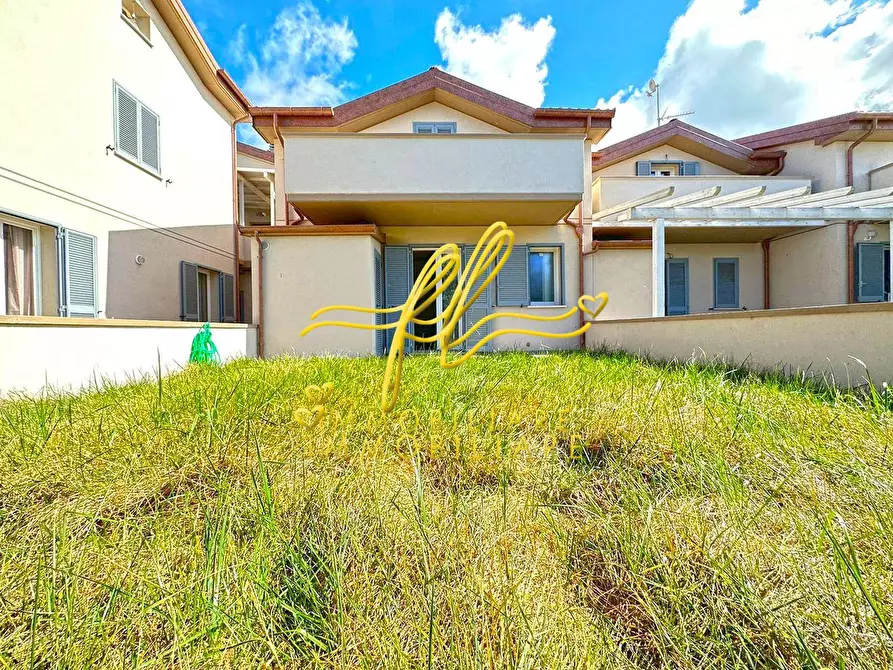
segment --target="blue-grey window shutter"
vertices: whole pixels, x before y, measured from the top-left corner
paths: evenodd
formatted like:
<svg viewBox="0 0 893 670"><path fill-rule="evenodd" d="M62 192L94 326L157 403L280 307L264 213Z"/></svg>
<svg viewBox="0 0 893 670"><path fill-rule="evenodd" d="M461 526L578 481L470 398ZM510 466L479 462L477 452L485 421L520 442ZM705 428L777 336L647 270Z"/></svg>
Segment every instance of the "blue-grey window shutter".
<svg viewBox="0 0 893 670"><path fill-rule="evenodd" d="M497 294L496 305L501 306L525 306L529 304L529 298L527 246L516 244L506 262L497 276L496 282L497 286Z"/></svg>
<svg viewBox="0 0 893 670"><path fill-rule="evenodd" d="M384 249L385 297L385 306L389 308L403 305L407 301L412 284L412 272L411 251L408 246L386 245ZM399 318L399 311L386 315L387 323L395 323ZM385 343L388 350L393 337L393 330L386 330L385 335ZM406 351L411 350L411 342L407 342Z"/></svg>
<svg viewBox="0 0 893 670"><path fill-rule="evenodd" d="M230 323L235 322L234 275L220 272L218 275L219 317L221 322Z"/></svg>
<svg viewBox="0 0 893 670"><path fill-rule="evenodd" d="M479 321L490 313L490 308L492 303L491 294L493 284L491 283L481 294L477 300L470 305L464 316L466 332ZM465 348L469 349L491 332L491 323L486 323L475 331L471 337L465 342ZM474 250L474 245L467 245L462 247L463 272L469 261ZM483 275L478 281L473 284L469 292L469 296L473 295L480 287L484 279ZM491 345L487 344L482 350L489 350Z"/></svg>
<svg viewBox="0 0 893 670"><path fill-rule="evenodd" d="M181 311L180 318L184 321L198 321L199 313L198 282L198 269L196 265L185 261L181 261L180 266L180 281Z"/></svg>
<svg viewBox="0 0 893 670"><path fill-rule="evenodd" d="M689 314L688 266L688 259L667 259L666 264L666 315L676 315Z"/></svg>
<svg viewBox="0 0 893 670"><path fill-rule="evenodd" d="M700 176L700 163L697 161L684 161L682 164L682 170L681 174L684 176Z"/></svg>
<svg viewBox="0 0 893 670"><path fill-rule="evenodd" d="M858 274L857 291L857 302L880 302L884 300L884 243L864 243L857 245L857 270Z"/></svg>
<svg viewBox="0 0 893 670"><path fill-rule="evenodd" d="M375 308L380 309L384 308L383 265L381 253L377 250L374 253L374 292ZM385 351L385 330L376 330L375 336L376 355L383 355ZM382 326L385 322L383 314L376 314L374 324Z"/></svg>
<svg viewBox="0 0 893 670"><path fill-rule="evenodd" d="M636 176L651 176L651 161L636 161Z"/></svg>
<svg viewBox="0 0 893 670"><path fill-rule="evenodd" d="M716 258L714 262L714 307L722 309L737 309L739 305L738 270L738 258Z"/></svg>
<svg viewBox="0 0 893 670"><path fill-rule="evenodd" d="M63 237L63 277L65 310L66 316L95 318L97 314L97 288L96 237L66 229L62 231Z"/></svg>

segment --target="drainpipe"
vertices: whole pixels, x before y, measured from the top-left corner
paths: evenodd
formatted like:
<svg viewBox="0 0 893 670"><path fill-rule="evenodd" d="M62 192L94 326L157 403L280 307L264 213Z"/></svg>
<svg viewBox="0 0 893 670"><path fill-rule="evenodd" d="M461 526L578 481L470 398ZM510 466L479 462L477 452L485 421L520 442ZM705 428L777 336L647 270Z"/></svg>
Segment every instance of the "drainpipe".
<svg viewBox="0 0 893 670"><path fill-rule="evenodd" d="M768 176L777 176L783 171L785 166L786 152L780 156L778 160L778 164L777 168L770 172Z"/></svg>
<svg viewBox="0 0 893 670"><path fill-rule="evenodd" d="M859 224L855 221L848 221L847 227L847 302L852 303L856 302L855 279L855 261L854 257L855 249L854 239ZM846 154L846 186L852 187L854 183L854 150L858 146L877 130L879 120L875 118L870 129L848 147Z"/></svg>
<svg viewBox="0 0 893 670"><path fill-rule="evenodd" d="M769 310L771 306L770 292L771 288L770 281L770 249L771 239L766 239L762 241L763 257L763 267L764 275L763 279L764 301L764 309Z"/></svg>
<svg viewBox="0 0 893 670"><path fill-rule="evenodd" d="M236 125L251 119L250 115L240 119L235 119L231 125L232 165L233 211L233 243L234 265L234 312L236 322L241 322L242 318L239 302L240 284L240 246L238 193L237 156L237 140Z"/></svg>
<svg viewBox="0 0 893 670"><path fill-rule="evenodd" d="M258 301L257 312L258 316L257 321L257 348L258 358L264 359L263 304L263 243L258 232L255 230L254 237L258 247L257 271L258 283Z"/></svg>
<svg viewBox="0 0 893 670"><path fill-rule="evenodd" d="M583 264L584 260L583 247L583 238L582 240L583 229L582 200L580 206L579 224L571 223L568 218L569 214L560 222L569 225L574 232L578 242L579 253L578 262L579 296L584 295L584 271ZM581 334L579 338L579 345L581 350L585 349L585 334ZM583 327L585 320L584 315L581 311L579 314L579 327Z"/></svg>

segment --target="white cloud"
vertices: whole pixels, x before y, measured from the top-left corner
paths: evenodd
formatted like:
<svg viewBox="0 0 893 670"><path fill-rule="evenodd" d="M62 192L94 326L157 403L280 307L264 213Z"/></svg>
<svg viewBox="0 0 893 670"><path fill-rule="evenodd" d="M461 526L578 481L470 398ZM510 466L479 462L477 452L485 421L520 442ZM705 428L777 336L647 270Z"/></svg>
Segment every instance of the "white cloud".
<svg viewBox="0 0 893 670"><path fill-rule="evenodd" d="M302 1L281 11L266 34L255 36L254 45L249 44L246 33L247 27L243 24L229 47L234 61L246 70L242 80L242 89L254 105L308 106L321 105L336 105L344 101L346 84L336 79L342 68L353 59L358 40L345 19L339 22L323 19L318 10L311 2ZM264 144L248 126L240 129L240 139L257 144Z"/></svg>
<svg viewBox="0 0 893 670"><path fill-rule="evenodd" d="M446 7L437 18L435 26L435 41L441 52L446 71L498 93L532 106L540 106L545 98L545 84L548 71L545 60L556 33L550 16L538 20L532 25L526 24L521 14L514 14L503 19L497 30L488 33L480 26L466 26Z"/></svg>
<svg viewBox="0 0 893 670"><path fill-rule="evenodd" d="M656 67L655 77L661 84L661 103L671 114L694 109L695 115L682 119L725 137L732 138L858 109L873 110L893 108L893 2L882 0L761 0L748 11L746 0L693 0L687 11L674 22L663 56ZM645 94L645 87L632 86L614 94L609 100L599 100L598 107L617 107L613 128L603 144L610 144L655 126L655 102Z"/></svg>

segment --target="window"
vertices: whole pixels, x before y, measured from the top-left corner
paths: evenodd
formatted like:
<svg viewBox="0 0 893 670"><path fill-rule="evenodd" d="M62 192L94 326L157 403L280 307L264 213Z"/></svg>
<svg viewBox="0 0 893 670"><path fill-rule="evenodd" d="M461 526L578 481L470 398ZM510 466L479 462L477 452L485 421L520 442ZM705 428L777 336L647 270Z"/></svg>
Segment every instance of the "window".
<svg viewBox="0 0 893 670"><path fill-rule="evenodd" d="M137 0L122 0L122 18L148 42L150 43L151 29L151 22L148 14Z"/></svg>
<svg viewBox="0 0 893 670"><path fill-rule="evenodd" d="M739 309L739 266L737 258L714 258L714 309Z"/></svg>
<svg viewBox="0 0 893 670"><path fill-rule="evenodd" d="M551 306L563 304L563 257L561 245L516 245L496 278L496 305L501 306Z"/></svg>
<svg viewBox="0 0 893 670"><path fill-rule="evenodd" d="M181 261L180 270L181 320L194 321L235 322L234 275L199 266L187 261Z"/></svg>
<svg viewBox="0 0 893 670"><path fill-rule="evenodd" d="M697 161L691 161L671 160L667 159L656 161L636 161L636 176L676 177L679 176L700 176L700 163Z"/></svg>
<svg viewBox="0 0 893 670"><path fill-rule="evenodd" d="M40 237L37 230L33 228L3 223L2 228L3 258L4 260L5 314L19 316L31 316L40 314L40 269L39 265L40 253Z"/></svg>
<svg viewBox="0 0 893 670"><path fill-rule="evenodd" d="M534 305L555 305L560 303L560 250L556 247L529 247L528 252L528 264L529 304Z"/></svg>
<svg viewBox="0 0 893 670"><path fill-rule="evenodd" d="M858 302L881 302L890 300L890 283L891 279L890 260L890 247L888 243L861 243L856 245L856 262L855 266L856 278L856 297Z"/></svg>
<svg viewBox="0 0 893 670"><path fill-rule="evenodd" d="M116 154L160 177L160 121L158 116L136 98L115 82L114 93L115 150Z"/></svg>
<svg viewBox="0 0 893 670"><path fill-rule="evenodd" d="M457 126L456 122L413 122L413 132L417 134L455 134L457 131Z"/></svg>

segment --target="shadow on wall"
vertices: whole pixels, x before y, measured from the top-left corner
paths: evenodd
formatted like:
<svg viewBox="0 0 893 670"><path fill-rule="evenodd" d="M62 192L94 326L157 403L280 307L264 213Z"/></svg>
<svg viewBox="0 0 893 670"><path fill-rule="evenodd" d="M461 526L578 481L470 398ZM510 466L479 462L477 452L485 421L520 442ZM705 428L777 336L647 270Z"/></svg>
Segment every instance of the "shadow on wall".
<svg viewBox="0 0 893 670"><path fill-rule="evenodd" d="M197 226L150 230L110 231L109 236L107 315L111 318L123 318L177 321L181 319L181 263L185 261L198 266L200 306L199 320L221 321L219 281L220 274L234 274L234 261L232 250L232 227L228 225L215 226ZM250 259L248 241L241 239L241 259ZM242 273L243 283L247 274Z"/></svg>

